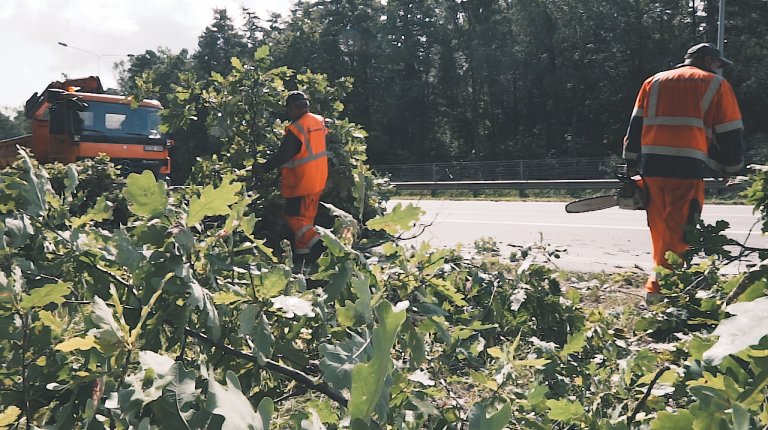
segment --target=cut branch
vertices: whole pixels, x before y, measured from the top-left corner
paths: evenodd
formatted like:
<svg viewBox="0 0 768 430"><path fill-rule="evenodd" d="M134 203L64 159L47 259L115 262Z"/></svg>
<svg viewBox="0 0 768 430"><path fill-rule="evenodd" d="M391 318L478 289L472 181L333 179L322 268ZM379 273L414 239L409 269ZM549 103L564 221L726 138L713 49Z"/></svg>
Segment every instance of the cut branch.
<svg viewBox="0 0 768 430"><path fill-rule="evenodd" d="M195 331L189 328L185 328L185 332L188 336L192 337L209 345L217 347L230 356L262 366L268 370L285 376L312 390L324 394L342 406L347 407L348 401L343 394L330 387L327 383L318 381L310 376L300 371L268 359L263 364L253 355L240 351L228 346L212 340L204 334Z"/></svg>
<svg viewBox="0 0 768 430"><path fill-rule="evenodd" d="M649 384L643 396L632 411L632 413L627 418L627 425L630 427L636 416L639 412L645 405L656 383L665 372L670 369L669 366L665 365L657 371L653 378Z"/></svg>

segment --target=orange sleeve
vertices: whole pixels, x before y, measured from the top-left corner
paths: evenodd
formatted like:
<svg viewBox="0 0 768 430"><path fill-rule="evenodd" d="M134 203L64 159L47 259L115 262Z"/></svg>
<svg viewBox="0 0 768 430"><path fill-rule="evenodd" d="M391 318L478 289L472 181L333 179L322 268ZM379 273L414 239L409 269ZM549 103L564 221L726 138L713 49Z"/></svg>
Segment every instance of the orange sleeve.
<svg viewBox="0 0 768 430"><path fill-rule="evenodd" d="M713 101L711 122L715 136L713 144L709 146L710 167L724 174L738 174L744 164L743 124L739 107L731 85L723 79L718 93Z"/></svg>
<svg viewBox="0 0 768 430"><path fill-rule="evenodd" d="M623 158L629 162L635 161L639 159L641 151L641 142L643 123L643 118L645 114L644 110L647 102L647 95L650 87L651 79L647 79L644 83L638 93L623 144Z"/></svg>
<svg viewBox="0 0 768 430"><path fill-rule="evenodd" d="M723 133L743 128L741 113L732 87L728 81L722 80L721 84L712 106L712 123L715 134Z"/></svg>

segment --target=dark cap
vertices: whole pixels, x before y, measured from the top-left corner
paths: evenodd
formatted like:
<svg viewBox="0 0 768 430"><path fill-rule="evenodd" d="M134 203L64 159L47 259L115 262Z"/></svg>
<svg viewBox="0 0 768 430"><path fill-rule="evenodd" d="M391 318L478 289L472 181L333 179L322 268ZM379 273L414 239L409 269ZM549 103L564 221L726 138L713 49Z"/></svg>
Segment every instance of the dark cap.
<svg viewBox="0 0 768 430"><path fill-rule="evenodd" d="M715 45L711 43L701 43L696 45L689 48L684 58L688 60L698 56L713 56L717 58L726 65L730 65L733 64L731 60L726 59Z"/></svg>
<svg viewBox="0 0 768 430"><path fill-rule="evenodd" d="M288 95L285 100L285 105L288 106L296 102L301 101L308 101L307 97L303 92L299 91L293 91L288 94Z"/></svg>

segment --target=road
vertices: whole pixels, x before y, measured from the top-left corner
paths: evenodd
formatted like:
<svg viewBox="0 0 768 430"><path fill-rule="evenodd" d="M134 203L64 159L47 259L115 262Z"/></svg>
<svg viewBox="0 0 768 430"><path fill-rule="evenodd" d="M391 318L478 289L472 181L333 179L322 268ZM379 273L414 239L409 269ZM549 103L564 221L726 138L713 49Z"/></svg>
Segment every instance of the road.
<svg viewBox="0 0 768 430"><path fill-rule="evenodd" d="M629 270L650 270L653 266L650 253L651 245L644 211L631 211L614 208L582 214L569 214L564 211L564 202L507 202L427 200L418 201L396 200L389 203L390 207L398 203L412 203L426 211L419 224L432 224L419 236L409 242L415 244L425 241L436 247L454 247L460 243L471 248L475 240L484 237L493 238L500 247L502 256L508 256L514 247L539 242L566 250L556 262L558 268L588 272L619 272ZM731 223L726 235L753 247L768 248L768 237L761 235L757 216L753 215L751 207L736 205L705 205L702 217L709 224L721 219ZM744 265L734 265L728 267L725 272L735 273L744 270Z"/></svg>

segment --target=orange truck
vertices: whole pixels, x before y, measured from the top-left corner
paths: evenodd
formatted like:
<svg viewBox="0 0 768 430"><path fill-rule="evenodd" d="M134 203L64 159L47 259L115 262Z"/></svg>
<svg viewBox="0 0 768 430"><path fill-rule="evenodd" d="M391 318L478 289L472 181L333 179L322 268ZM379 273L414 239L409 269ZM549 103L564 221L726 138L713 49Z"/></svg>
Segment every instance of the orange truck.
<svg viewBox="0 0 768 430"><path fill-rule="evenodd" d="M171 167L169 149L174 143L159 131L161 103L154 100L144 100L136 104L128 97L106 94L97 76L51 82L41 94L34 93L25 104L25 116L32 120L32 134L0 141L0 169L16 161L17 145L29 148L40 163L60 162L65 164L105 154L118 166L123 174L151 170L158 179L167 180Z"/></svg>

